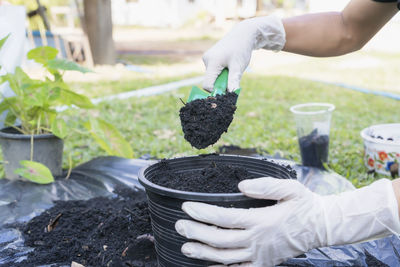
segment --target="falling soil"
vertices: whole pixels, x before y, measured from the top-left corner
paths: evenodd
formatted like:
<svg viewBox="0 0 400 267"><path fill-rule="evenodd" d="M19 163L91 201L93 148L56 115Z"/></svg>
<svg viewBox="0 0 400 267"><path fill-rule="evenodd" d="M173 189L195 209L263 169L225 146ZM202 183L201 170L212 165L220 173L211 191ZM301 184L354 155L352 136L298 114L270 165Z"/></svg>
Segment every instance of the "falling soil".
<svg viewBox="0 0 400 267"><path fill-rule="evenodd" d="M145 200L145 193L134 191L130 189L124 189L118 192L118 197L112 199L104 197L93 198L89 200L69 201L59 201L51 208L34 218L21 228L26 245L34 248L26 260L18 264L14 264L11 266L34 266L48 264L56 264L52 266L70 265L72 261L86 266L103 266L150 267L157 266L156 256L147 204Z"/></svg>
<svg viewBox="0 0 400 267"><path fill-rule="evenodd" d="M180 110L180 116L182 128L184 134L184 138L194 147L198 149L202 149L217 142L222 134L227 131L229 126L232 122L236 107L237 94L233 92L228 92L223 95L218 95L215 97L209 97L205 99L198 99L185 104Z"/></svg>
<svg viewBox="0 0 400 267"><path fill-rule="evenodd" d="M304 166L310 166L320 168L324 168L322 163L326 163L328 158L329 142L329 135L319 135L316 129L309 134L309 135L301 137L299 140L300 152L301 152L302 162Z"/></svg>
<svg viewBox="0 0 400 267"><path fill-rule="evenodd" d="M234 166L228 164L211 162L206 168L182 172L172 170L167 161L164 160L159 163L161 164L156 176L152 177L151 182L165 187L185 191L209 193L238 193L238 183L243 180L257 178L258 176L251 173L242 167Z"/></svg>

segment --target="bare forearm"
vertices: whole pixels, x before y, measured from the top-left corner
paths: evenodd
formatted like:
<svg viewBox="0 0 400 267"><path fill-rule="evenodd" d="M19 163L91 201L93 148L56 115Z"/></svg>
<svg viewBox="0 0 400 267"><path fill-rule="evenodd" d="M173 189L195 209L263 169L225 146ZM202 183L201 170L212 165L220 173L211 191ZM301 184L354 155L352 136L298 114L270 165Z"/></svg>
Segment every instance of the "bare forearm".
<svg viewBox="0 0 400 267"><path fill-rule="evenodd" d="M286 43L283 50L289 52L318 57L335 56L344 54L358 50L378 32L397 12L394 4L387 4L377 3L367 0L352 0L342 12L332 12L311 14L285 19L282 21L286 32Z"/></svg>
<svg viewBox="0 0 400 267"><path fill-rule="evenodd" d="M337 12L310 14L302 16L285 19L282 21L286 32L286 43L283 50L289 52L306 55L319 57L326 56L336 56L350 52L352 48L349 40L350 36L346 36L346 32L342 22L341 13Z"/></svg>

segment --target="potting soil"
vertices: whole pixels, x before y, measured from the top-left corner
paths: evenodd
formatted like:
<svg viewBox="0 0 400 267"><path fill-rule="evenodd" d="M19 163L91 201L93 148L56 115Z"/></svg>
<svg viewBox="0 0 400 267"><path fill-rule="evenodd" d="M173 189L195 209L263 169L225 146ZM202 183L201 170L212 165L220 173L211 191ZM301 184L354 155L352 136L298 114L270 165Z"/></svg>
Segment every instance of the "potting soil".
<svg viewBox="0 0 400 267"><path fill-rule="evenodd" d="M211 162L208 166L202 169L182 172L172 170L167 161L164 160L160 162L161 165L159 175L151 179L153 183L170 188L185 191L209 193L238 193L238 183L243 180L257 178L257 176L249 172L245 168L228 164Z"/></svg>
<svg viewBox="0 0 400 267"><path fill-rule="evenodd" d="M27 224L30 219L39 215L44 217L43 211L52 207L55 200L72 201L78 200L83 202L87 199L106 196L113 197L112 191L121 186L132 192L131 197L135 199L134 195L141 194L143 189L137 180L137 172L144 166L149 165L149 161L134 159L126 159L115 157L98 157L73 169L69 179L57 179L54 183L47 185L38 185L31 183L15 181L11 182L0 178L0 266L41 266L37 264L19 264L26 256L42 258L41 253L47 253L38 249L39 242L35 248L36 253L32 254L32 248L24 245L23 223ZM318 266L400 266L400 239L396 234L385 238L352 245L327 247L310 250L302 257L291 259L279 266L303 266L301 267ZM311 190L321 194L330 194L353 189L346 186L348 182L345 178L333 173L324 171L319 169L297 166L299 181L303 182ZM119 257L130 263L119 265L124 267L135 266L156 266L154 261L146 262L148 253L147 246L152 247L151 238L145 237L132 241L146 243L139 246L133 245L129 247L124 258L119 256L124 252L116 250L115 257ZM107 218L111 216L102 219L107 222L110 240L116 240L117 235L122 235L118 242L126 242L125 236L136 236L130 232L113 227ZM88 228L84 230L80 225L88 215L84 212L78 212L77 215L79 224L73 225L82 229L82 235L76 239L83 240L93 232L94 227L83 223ZM44 226L39 227L43 231L49 224L49 220L57 218L59 213L55 212L43 221ZM59 259L53 255L53 261L47 266L70 266L71 262L64 264L58 264ZM53 222L53 231L59 231L58 227L62 224L64 214L59 217L57 226ZM112 211L113 207L98 200L98 208L104 205L104 210ZM53 245L58 247L64 238L60 240L53 239ZM62 256L71 252L52 250ZM129 211L119 213L121 217L128 216ZM125 196L119 189L119 199ZM129 205L128 209L133 210L135 205ZM72 225L69 230L75 232ZM104 247L109 251L113 247ZM132 254L131 251L135 251L140 254ZM141 259L135 261L141 253ZM65 249L71 251L67 245ZM89 209L87 214L92 214ZM107 239L99 239L100 242ZM95 265L101 267L107 265Z"/></svg>
<svg viewBox="0 0 400 267"><path fill-rule="evenodd" d="M199 99L186 103L180 110L180 116L182 128L184 134L184 138L194 147L198 149L202 149L217 142L222 134L227 131L229 126L232 122L236 107L237 94L233 92L228 92L223 95L218 95L215 97L209 97L205 99Z"/></svg>
<svg viewBox="0 0 400 267"><path fill-rule="evenodd" d="M48 264L70 265L74 261L87 267L92 266L144 266L148 267L157 266L156 256L147 204L145 200L145 193L126 189L117 191L118 197L114 198L98 197L88 200L66 201L59 201L51 208L31 220L25 225L20 225L25 241L25 245L34 248L26 260L18 264L13 264L8 266L34 266Z"/></svg>
<svg viewBox="0 0 400 267"><path fill-rule="evenodd" d="M323 168L323 163L326 163L328 158L329 144L329 135L319 135L316 129L309 134L309 135L301 137L299 140L299 143L302 160L303 165L312 167Z"/></svg>

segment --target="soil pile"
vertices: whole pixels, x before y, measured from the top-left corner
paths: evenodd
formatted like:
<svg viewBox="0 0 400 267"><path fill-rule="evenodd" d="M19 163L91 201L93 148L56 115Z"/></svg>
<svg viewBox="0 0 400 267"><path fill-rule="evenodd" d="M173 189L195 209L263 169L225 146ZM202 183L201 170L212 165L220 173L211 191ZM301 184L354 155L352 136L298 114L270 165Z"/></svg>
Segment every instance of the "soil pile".
<svg viewBox="0 0 400 267"><path fill-rule="evenodd" d="M309 135L301 137L299 140L299 143L302 160L303 165L315 167L320 168L324 168L323 165L324 161L326 163L328 158L329 144L329 135L318 135L317 130L313 130Z"/></svg>
<svg viewBox="0 0 400 267"><path fill-rule="evenodd" d="M233 92L228 92L223 95L218 95L215 97L209 97L205 99L199 99L189 102L180 109L180 116L182 128L184 134L184 138L194 147L198 149L204 148L217 142L222 134L227 131L229 126L232 122L236 107L237 94Z"/></svg>
<svg viewBox="0 0 400 267"><path fill-rule="evenodd" d="M190 171L180 172L171 169L167 161L164 160L160 162L161 166L157 176L152 178L150 182L166 187L179 190L186 191L208 193L239 193L238 184L242 180L255 178L259 177L251 173L242 167L219 163L212 162L206 167L202 169Z"/></svg>
<svg viewBox="0 0 400 267"><path fill-rule="evenodd" d="M150 267L157 266L156 255L153 240L150 219L144 193L134 191L130 189L124 189L118 192L118 197L113 199L100 197L84 201L59 201L52 207L30 221L21 229L27 246L35 248L28 256L27 260L12 266L33 266L57 263L50 266L70 265L72 261L79 263L85 266L105 266Z"/></svg>

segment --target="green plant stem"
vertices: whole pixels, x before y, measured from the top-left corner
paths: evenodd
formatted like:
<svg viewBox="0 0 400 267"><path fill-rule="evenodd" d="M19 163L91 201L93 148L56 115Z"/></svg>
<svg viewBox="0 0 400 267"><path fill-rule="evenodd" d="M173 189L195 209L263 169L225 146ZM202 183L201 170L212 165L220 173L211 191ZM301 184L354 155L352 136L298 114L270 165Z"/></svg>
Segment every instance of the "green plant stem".
<svg viewBox="0 0 400 267"><path fill-rule="evenodd" d="M67 175L65 178L66 180L69 179L70 175L71 175L72 167L72 159L71 154L70 152L68 156L69 162L69 167Z"/></svg>
<svg viewBox="0 0 400 267"><path fill-rule="evenodd" d="M41 133L45 133L45 131L49 133L51 133L51 129L50 128L42 127L40 128L44 131Z"/></svg>
<svg viewBox="0 0 400 267"><path fill-rule="evenodd" d="M10 125L6 124L6 126L8 126L12 128L25 135L28 135L29 133L30 132L23 131L22 127L20 128L13 125Z"/></svg>
<svg viewBox="0 0 400 267"><path fill-rule="evenodd" d="M30 160L33 161L34 145L34 138L33 131L32 131L30 140L31 146L30 156Z"/></svg>

